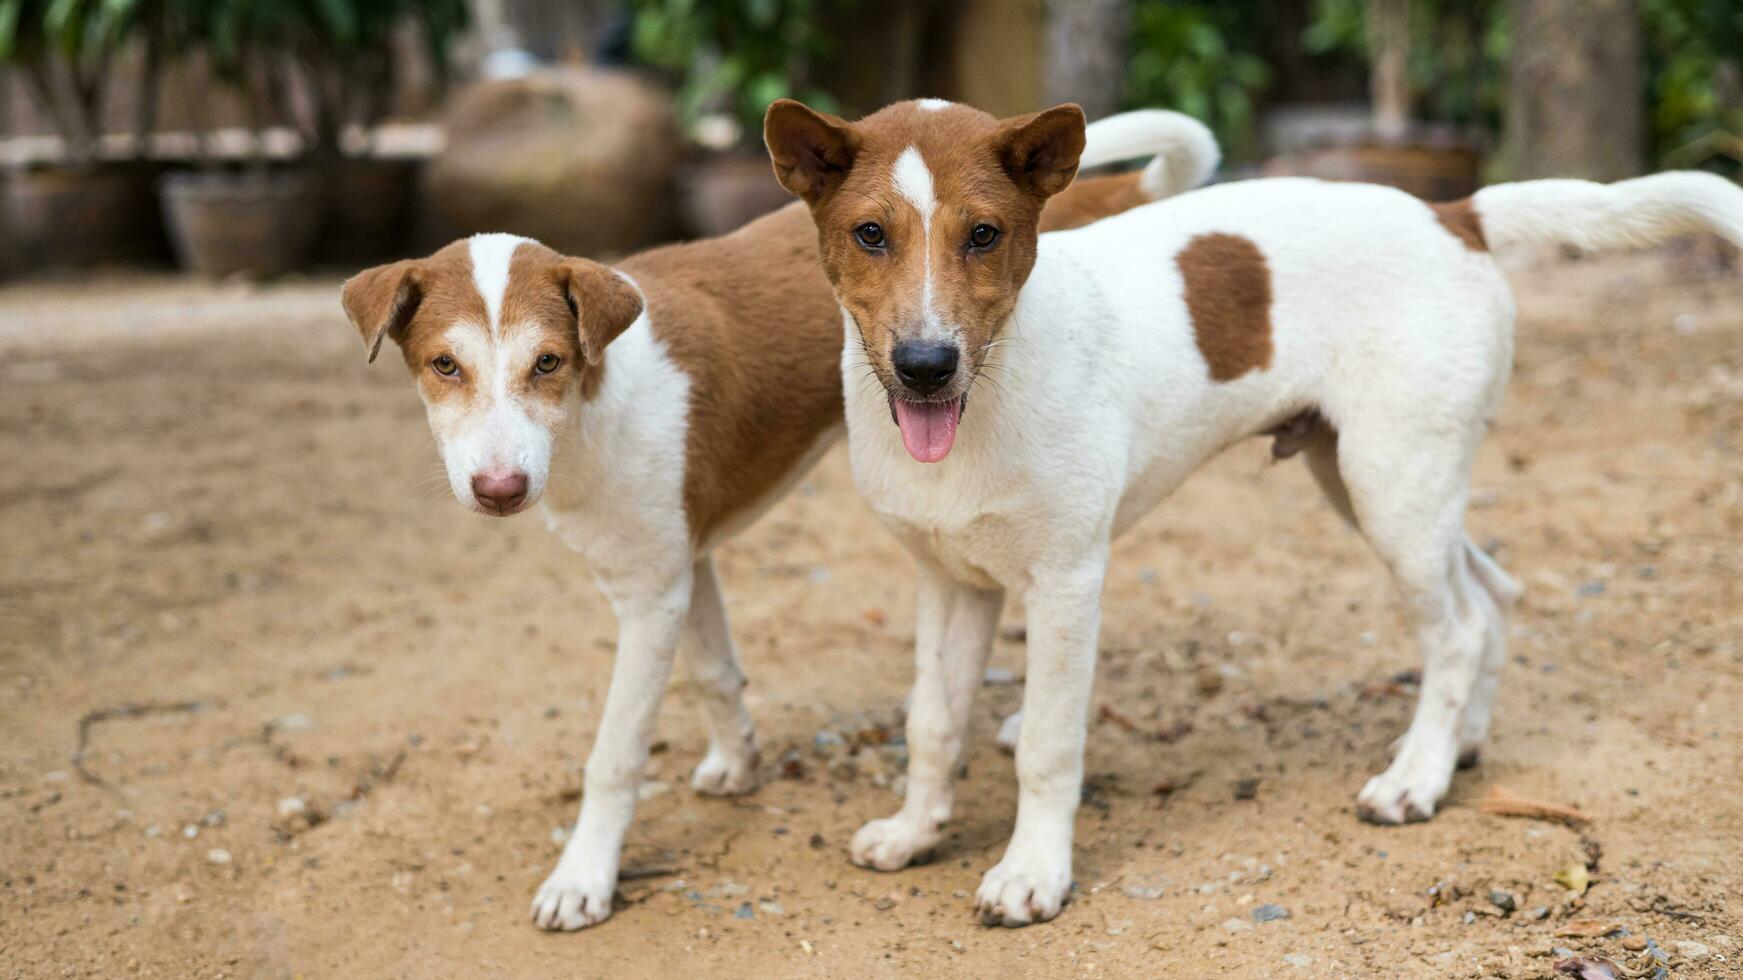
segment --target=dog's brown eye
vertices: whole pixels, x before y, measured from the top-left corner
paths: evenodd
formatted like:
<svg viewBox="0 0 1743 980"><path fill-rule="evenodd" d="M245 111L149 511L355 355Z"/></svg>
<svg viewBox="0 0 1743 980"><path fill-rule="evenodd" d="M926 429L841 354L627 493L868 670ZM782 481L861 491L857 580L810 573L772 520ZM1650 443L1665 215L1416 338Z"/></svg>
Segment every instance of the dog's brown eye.
<svg viewBox="0 0 1743 980"><path fill-rule="evenodd" d="M883 248L886 244L883 230L880 225L874 222L867 222L855 228L854 234L859 243L868 248L876 249Z"/></svg>
<svg viewBox="0 0 1743 980"><path fill-rule="evenodd" d="M561 359L556 355L547 353L541 355L536 362L535 369L540 374L548 374L554 371L560 365Z"/></svg>
<svg viewBox="0 0 1743 980"><path fill-rule="evenodd" d="M987 249L998 240L1000 234L998 229L986 224L981 224L974 227L971 232L970 239L971 246L978 249Z"/></svg>
<svg viewBox="0 0 1743 980"><path fill-rule="evenodd" d="M432 367L439 374L446 376L455 376L458 372L458 364L451 356L443 354L437 357L432 362Z"/></svg>

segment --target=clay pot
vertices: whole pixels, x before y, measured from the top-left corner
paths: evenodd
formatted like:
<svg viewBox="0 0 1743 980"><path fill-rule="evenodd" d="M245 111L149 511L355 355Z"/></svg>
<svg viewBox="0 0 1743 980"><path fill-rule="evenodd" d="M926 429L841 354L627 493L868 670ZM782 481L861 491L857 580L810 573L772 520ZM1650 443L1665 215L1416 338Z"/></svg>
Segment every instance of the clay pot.
<svg viewBox="0 0 1743 980"><path fill-rule="evenodd" d="M79 268L108 263L162 263L168 260L169 251L153 185L162 167L141 161L105 163L83 168L54 166L22 169L10 173L4 183L1 225L10 244L0 262L17 270Z"/></svg>
<svg viewBox="0 0 1743 980"><path fill-rule="evenodd" d="M1431 202L1467 197L1481 186L1480 155L1473 147L1455 142L1389 144L1373 142L1352 143L1303 149L1268 160L1264 167L1265 176L1307 176L1330 180L1370 182L1397 187Z"/></svg>
<svg viewBox="0 0 1743 980"><path fill-rule="evenodd" d="M320 180L305 169L281 171L219 172L185 172L166 175L159 184L165 218L177 256L185 269L214 277L240 273L267 277L303 267L309 261L324 212Z"/></svg>
<svg viewBox="0 0 1743 980"><path fill-rule="evenodd" d="M405 255L409 248L411 206L419 175L420 161L405 159L345 158L323 169L327 212L315 250L316 262L352 267Z"/></svg>
<svg viewBox="0 0 1743 980"><path fill-rule="evenodd" d="M481 81L453 94L443 121L448 144L429 166L426 199L430 233L442 237L481 232L509 232L533 237L560 251L591 256L614 256L672 237L677 210L672 180L682 149L669 95L632 74L597 69L553 68L519 78Z"/></svg>
<svg viewBox="0 0 1743 980"><path fill-rule="evenodd" d="M793 197L775 179L770 161L765 153L735 152L708 155L680 170L680 198L686 230L696 237L712 237L732 231L752 220L793 201Z"/></svg>

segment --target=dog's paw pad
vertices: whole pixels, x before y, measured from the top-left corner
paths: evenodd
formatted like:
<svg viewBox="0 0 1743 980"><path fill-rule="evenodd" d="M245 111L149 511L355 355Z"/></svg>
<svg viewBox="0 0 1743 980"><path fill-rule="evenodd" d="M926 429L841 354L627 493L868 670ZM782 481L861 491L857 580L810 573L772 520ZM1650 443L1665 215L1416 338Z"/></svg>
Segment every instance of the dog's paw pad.
<svg viewBox="0 0 1743 980"><path fill-rule="evenodd" d="M540 887L531 905L531 916L538 928L555 931L574 931L598 924L610 916L615 885L614 881L586 880L583 876L567 874L559 870L551 875Z"/></svg>
<svg viewBox="0 0 1743 980"><path fill-rule="evenodd" d="M1445 793L1446 783L1444 779L1426 775L1416 779L1411 772L1399 773L1390 770L1370 780L1357 797L1357 813L1360 818L1370 823L1392 825L1425 821L1433 817L1439 800Z"/></svg>
<svg viewBox="0 0 1743 980"><path fill-rule="evenodd" d="M976 897L976 910L981 923L990 926L1019 927L1050 920L1058 915L1069 898L1070 886L1069 863L1056 866L1043 862L1014 862L1009 857L984 875Z"/></svg>
<svg viewBox="0 0 1743 980"><path fill-rule="evenodd" d="M927 860L940 835L938 830L920 826L899 816L871 821L860 828L850 844L850 858L857 866L885 871L893 871Z"/></svg>

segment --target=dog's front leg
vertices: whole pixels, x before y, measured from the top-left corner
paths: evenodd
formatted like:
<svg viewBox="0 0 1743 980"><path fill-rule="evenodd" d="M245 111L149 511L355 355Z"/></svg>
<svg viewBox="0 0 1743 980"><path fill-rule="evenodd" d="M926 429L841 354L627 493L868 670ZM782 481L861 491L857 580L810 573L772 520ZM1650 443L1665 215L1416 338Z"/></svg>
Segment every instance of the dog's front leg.
<svg viewBox="0 0 1743 980"><path fill-rule="evenodd" d="M692 574L688 568L653 586L631 590L607 587L620 627L619 642L603 715L586 767L579 819L555 869L541 886L532 904L533 919L543 929L575 930L599 923L611 914L623 838L633 816L658 706L669 680L679 634L688 611L692 587Z"/></svg>
<svg viewBox="0 0 1743 980"><path fill-rule="evenodd" d="M981 681L1003 603L1003 592L974 589L955 582L922 560L917 608L916 675L906 728L910 756L903 807L893 816L869 822L857 832L850 846L850 858L859 865L893 872L926 855L940 840L953 808L955 772L961 757L973 699Z"/></svg>
<svg viewBox="0 0 1743 980"><path fill-rule="evenodd" d="M1081 793L1084 748L1097 650L1101 590L1105 569L1105 554L1099 561L1065 573L1038 574L1026 596L1028 615L1028 662L1020 737L1016 755L1019 797L1015 829L1001 861L985 874L977 894L977 910L987 925L1021 926L1054 918L1068 899L1072 878L1072 846L1075 816Z"/></svg>

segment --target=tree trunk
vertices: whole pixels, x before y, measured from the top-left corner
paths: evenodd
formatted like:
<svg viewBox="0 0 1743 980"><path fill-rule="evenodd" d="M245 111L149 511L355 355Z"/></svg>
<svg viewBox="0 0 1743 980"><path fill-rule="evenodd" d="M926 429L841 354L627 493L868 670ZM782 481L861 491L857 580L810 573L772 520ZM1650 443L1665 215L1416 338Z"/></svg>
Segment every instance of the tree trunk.
<svg viewBox="0 0 1743 980"><path fill-rule="evenodd" d="M1127 42L1132 16L1129 0L1053 0L1047 6L1045 50L1045 100L1049 105L1076 101L1092 121L1119 110L1127 57Z"/></svg>
<svg viewBox="0 0 1743 980"><path fill-rule="evenodd" d="M1409 128L1410 92L1408 73L1410 38L1410 0L1368 0L1366 7L1367 33L1371 64L1370 94L1375 132L1384 141L1397 141L1405 136Z"/></svg>
<svg viewBox="0 0 1743 980"><path fill-rule="evenodd" d="M1560 177L1612 180L1640 173L1644 155L1644 116L1641 84L1642 58L1641 27L1635 0L1511 0L1511 60L1506 111L1506 151L1512 179Z"/></svg>

